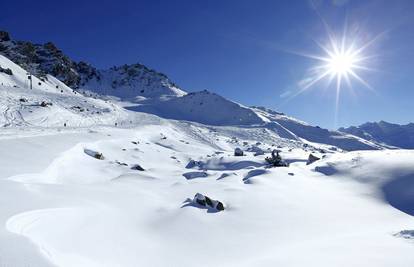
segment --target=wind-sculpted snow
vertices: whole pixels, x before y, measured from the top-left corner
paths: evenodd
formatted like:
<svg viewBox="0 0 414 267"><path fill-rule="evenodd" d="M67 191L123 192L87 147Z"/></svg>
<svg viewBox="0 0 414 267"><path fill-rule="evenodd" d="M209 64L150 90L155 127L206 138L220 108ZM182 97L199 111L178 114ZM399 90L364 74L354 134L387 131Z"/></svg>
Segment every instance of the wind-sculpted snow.
<svg viewBox="0 0 414 267"><path fill-rule="evenodd" d="M356 152L345 155L328 157L316 166L315 170L329 176L334 178L339 177L347 177L362 183L371 185L377 194L381 194L383 199L388 203L398 209L410 215L414 215L414 167L412 164L414 157L412 152L403 150L399 151L391 151L383 153L375 152Z"/></svg>
<svg viewBox="0 0 414 267"><path fill-rule="evenodd" d="M381 187L398 176L393 170L403 170L401 174L410 175L413 152L384 151L357 153L332 153L311 165L305 165L310 152L292 142L280 143L280 156L291 164L287 168L265 168L265 157L269 156L272 145L254 131L241 131L237 137L226 127L212 127L171 121L162 121L158 124L148 124L129 129L102 127L90 131L69 133L65 130L48 133L47 138L25 136L23 142L7 143L0 139L1 151L8 150L7 157L0 153L7 164L0 164L0 172L12 175L9 179L0 180L0 202L9 204L0 207L0 247L8 255L19 255L18 259L29 259L32 266L41 266L45 260L57 266L194 266L201 262L207 266L335 266L346 263L350 266L366 266L366 262L378 266L404 266L414 263L413 244L395 236L396 232L412 227L413 217L390 206L381 194ZM198 193L224 204L225 209L220 211L195 205L191 198ZM326 162L332 162L337 171L328 177L313 170L314 164L322 166ZM247 151L251 145L262 147L266 154L255 156L255 151ZM4 265L16 266L17 258L5 257ZM234 147L243 147L244 156L233 157ZM187 180L183 173L209 173L206 177L195 177L191 174ZM382 183L374 183L379 174L389 177ZM138 171L130 169L137 163L145 169ZM12 165L25 164L23 173ZM48 144L41 148L38 143L48 139ZM68 140L68 146L58 146L62 140ZM29 159L26 163L21 160L21 152ZM323 155L315 148L312 153L319 157ZM191 158L197 163L186 169ZM361 177L364 184L353 180ZM390 162L383 164L385 156ZM392 190L401 190L399 185ZM241 249L250 253L240 253ZM214 256L206 251L214 251Z"/></svg>

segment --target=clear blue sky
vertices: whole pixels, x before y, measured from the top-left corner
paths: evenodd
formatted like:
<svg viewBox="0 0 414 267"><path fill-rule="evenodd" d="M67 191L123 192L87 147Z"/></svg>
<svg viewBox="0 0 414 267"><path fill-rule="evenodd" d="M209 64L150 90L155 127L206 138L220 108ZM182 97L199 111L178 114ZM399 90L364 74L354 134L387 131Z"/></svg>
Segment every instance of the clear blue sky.
<svg viewBox="0 0 414 267"><path fill-rule="evenodd" d="M376 56L365 63L378 71L362 71L357 73L372 86L375 92L369 90L355 80L352 83L354 95L345 87L341 92L336 126L345 126L371 121L383 120L400 123L414 122L414 1L362 0L298 0L257 1L225 0L103 1L21 1L4 1L1 6L0 27L10 32L15 39L39 42L52 41L73 59L87 61L100 68L127 63L140 62L166 74L186 91L194 91L207 89L246 105L263 105L286 113L315 125L334 128L335 98L335 86L326 87L326 81L317 84L302 94L290 99L283 96L294 94L299 88L298 83L307 77L309 68L315 65L317 61L297 55L291 51L316 54L323 53L314 41L327 42L327 36L321 17L327 22L335 33L341 33L346 20L361 45L386 30L373 45L367 48L366 53Z"/></svg>

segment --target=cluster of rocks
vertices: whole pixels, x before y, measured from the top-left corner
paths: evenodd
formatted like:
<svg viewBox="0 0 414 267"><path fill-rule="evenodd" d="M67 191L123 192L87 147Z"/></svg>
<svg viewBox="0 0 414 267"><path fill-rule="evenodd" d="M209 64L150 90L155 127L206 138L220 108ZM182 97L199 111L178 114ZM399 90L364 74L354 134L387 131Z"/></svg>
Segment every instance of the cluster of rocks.
<svg viewBox="0 0 414 267"><path fill-rule="evenodd" d="M13 75L13 73L11 69L9 68L2 68L0 65L0 73L4 73L8 75Z"/></svg>
<svg viewBox="0 0 414 267"><path fill-rule="evenodd" d="M84 149L84 153L87 154L87 155L99 160L103 160L105 159L104 155L100 152L95 151L90 149ZM133 164L130 169L133 170L141 171L145 171L145 170L141 165L137 164ZM127 163L121 162L117 160L111 163L115 163L121 166L129 166Z"/></svg>
<svg viewBox="0 0 414 267"><path fill-rule="evenodd" d="M284 161L280 155L280 150L276 150L276 149L272 151L271 156L272 157L266 157L265 160L268 164L274 167L287 167L290 165Z"/></svg>
<svg viewBox="0 0 414 267"><path fill-rule="evenodd" d="M204 163L200 161L190 160L186 166L185 168L190 169L196 167L197 167L201 168L203 164Z"/></svg>

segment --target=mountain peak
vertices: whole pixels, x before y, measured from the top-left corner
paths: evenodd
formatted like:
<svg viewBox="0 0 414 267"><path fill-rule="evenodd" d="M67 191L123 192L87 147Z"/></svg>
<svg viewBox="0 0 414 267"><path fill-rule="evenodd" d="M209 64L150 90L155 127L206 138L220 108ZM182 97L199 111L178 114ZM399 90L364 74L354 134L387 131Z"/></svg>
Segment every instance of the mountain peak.
<svg viewBox="0 0 414 267"><path fill-rule="evenodd" d="M5 31L0 31L0 53L26 70L39 77L45 77L49 74L55 77L71 88L81 91L83 90L92 91L99 94L112 95L123 99L134 100L138 97L151 98L159 98L165 96L181 96L187 94L175 84L164 74L149 68L142 64L138 63L128 65L116 66L106 70L99 70L90 64L82 61L78 62L74 61L70 58L52 42L48 42L44 44L35 44L25 41L19 41L11 40L9 33Z"/></svg>

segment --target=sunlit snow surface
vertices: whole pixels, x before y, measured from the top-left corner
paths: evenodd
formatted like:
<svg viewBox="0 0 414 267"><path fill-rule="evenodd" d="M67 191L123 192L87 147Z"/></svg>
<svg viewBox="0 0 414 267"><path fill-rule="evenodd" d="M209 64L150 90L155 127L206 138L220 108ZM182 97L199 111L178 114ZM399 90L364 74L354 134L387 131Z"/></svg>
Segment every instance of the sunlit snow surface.
<svg viewBox="0 0 414 267"><path fill-rule="evenodd" d="M307 151L283 147L281 155L292 164L287 168L264 168L264 155L255 157L248 151L244 157L233 157L232 152L233 144L222 134L204 132L205 139L198 137L193 129L174 124L166 123L129 129L101 128L93 132L84 131L55 133L46 136L22 137L0 140L2 162L0 188L2 230L0 232L0 246L3 263L13 266L22 266L29 261L32 266L45 266L45 261L61 266L288 266L334 266L346 263L352 266L394 266L409 266L414 263L413 244L393 235L403 230L414 228L413 210L405 208L413 205L414 152L408 151L355 152L331 154L321 161L306 166ZM225 203L226 211L213 213L185 202L199 192ZM184 173L201 171L199 167L185 168L190 159L198 160L207 176L185 179ZM99 151L105 156L102 161L85 153L84 149ZM141 172L129 168L137 162L146 170ZM213 147L208 140L214 137L219 139Z"/></svg>
<svg viewBox="0 0 414 267"><path fill-rule="evenodd" d="M321 129L283 115L229 104L234 110L248 115L252 111L266 122L262 125L234 125L227 116L226 125L212 126L181 120L178 113L169 120L146 113L127 111L116 103L75 94L53 77L30 91L24 81L26 73L0 56L0 63L13 67L14 77L1 74L0 105L2 109L0 139L0 266L86 266L378 266L414 266L412 234L414 227L414 152L409 150L387 150L343 152L331 143L354 149L383 148L357 138ZM218 212L190 202L197 192L224 203L225 210ZM289 167L267 168L264 158L277 148ZM310 165L305 165L310 152L323 159ZM245 156L233 156L236 146L244 151ZM38 104L45 100L53 102L52 106L43 107ZM265 155L254 156L261 149ZM136 163L145 171L136 170ZM184 100L189 106L192 100Z"/></svg>

